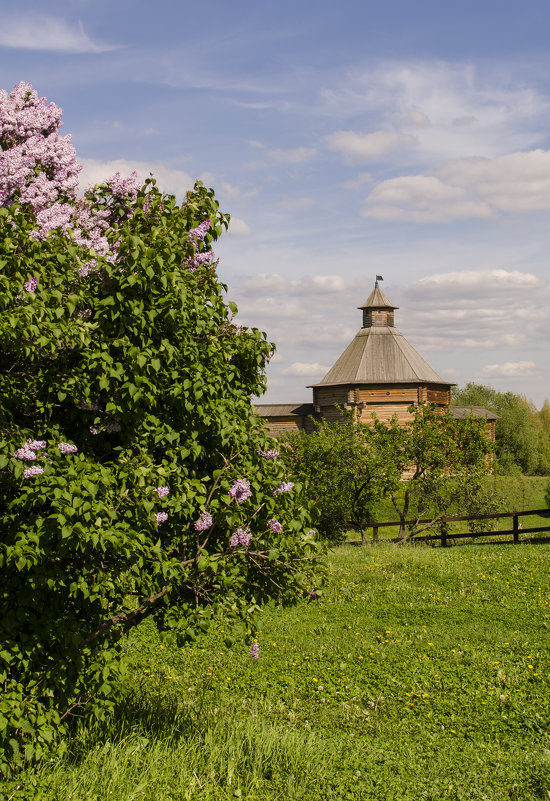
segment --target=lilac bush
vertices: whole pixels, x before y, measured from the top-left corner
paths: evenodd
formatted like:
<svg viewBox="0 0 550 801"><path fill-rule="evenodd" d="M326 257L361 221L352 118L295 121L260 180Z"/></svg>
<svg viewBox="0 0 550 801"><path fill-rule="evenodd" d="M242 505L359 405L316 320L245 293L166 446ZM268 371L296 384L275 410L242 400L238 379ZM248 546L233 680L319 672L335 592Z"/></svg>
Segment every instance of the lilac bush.
<svg viewBox="0 0 550 801"><path fill-rule="evenodd" d="M275 450L249 400L265 391L265 354L273 349L262 332L234 326L235 305L226 303L211 246L229 225L211 190L198 183L180 204L149 179L142 186L119 175L76 195L79 167L70 137L61 137L61 109L43 99L26 83L9 92L0 92L0 489L0 519L3 535L0 557L0 670L6 725L0 729L0 763L13 768L46 752L72 716L106 715L117 697L124 634L147 617L179 643L191 641L218 615L249 639L258 629L260 608L271 599L286 604L305 598L314 580L317 545L296 491L280 499L272 490L285 484L284 466L267 454ZM280 521L280 532L267 524Z"/></svg>

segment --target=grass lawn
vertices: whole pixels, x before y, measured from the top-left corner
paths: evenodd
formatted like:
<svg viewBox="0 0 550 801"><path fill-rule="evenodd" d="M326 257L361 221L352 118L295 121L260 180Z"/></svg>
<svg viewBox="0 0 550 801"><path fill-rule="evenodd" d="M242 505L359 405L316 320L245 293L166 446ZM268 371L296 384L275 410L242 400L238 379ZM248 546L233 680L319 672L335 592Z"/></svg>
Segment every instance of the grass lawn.
<svg viewBox="0 0 550 801"><path fill-rule="evenodd" d="M3 798L107 801L178 801L182 799L234 799L296 801L383 799L405 801L452 799L550 799L550 600L548 572L550 545L467 545L445 549L380 545L376 547L341 547L330 553L328 582L321 598L292 609L268 609L260 638L260 660L254 662L243 645L228 651L222 643L226 633L218 630L193 649L176 650L161 644L150 626L135 631L129 643L128 693L110 727L81 729L66 755L6 786Z"/></svg>

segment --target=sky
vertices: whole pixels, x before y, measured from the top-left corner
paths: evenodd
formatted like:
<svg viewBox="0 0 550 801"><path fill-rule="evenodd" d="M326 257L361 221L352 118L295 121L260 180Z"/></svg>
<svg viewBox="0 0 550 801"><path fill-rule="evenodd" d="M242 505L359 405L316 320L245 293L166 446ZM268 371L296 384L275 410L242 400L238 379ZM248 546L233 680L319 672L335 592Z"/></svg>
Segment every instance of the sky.
<svg viewBox="0 0 550 801"><path fill-rule="evenodd" d="M310 384L318 383L361 326L360 306L371 292L377 274L384 277L383 292L396 307L396 325L443 379L463 386L470 381L525 395L539 407L550 394L550 4L545 0L464 0L459 4L430 0L294 0L191 3L186 0L76 0L4 1L0 31L0 88L10 89L22 80L63 108L64 133L70 133L82 165L82 185L101 180L115 172L155 175L161 188L182 198L197 178L215 189L222 210L231 214L230 230L216 245L219 275L239 309L237 322L264 330L277 349L268 370L268 390L261 403L297 403L311 400Z"/></svg>

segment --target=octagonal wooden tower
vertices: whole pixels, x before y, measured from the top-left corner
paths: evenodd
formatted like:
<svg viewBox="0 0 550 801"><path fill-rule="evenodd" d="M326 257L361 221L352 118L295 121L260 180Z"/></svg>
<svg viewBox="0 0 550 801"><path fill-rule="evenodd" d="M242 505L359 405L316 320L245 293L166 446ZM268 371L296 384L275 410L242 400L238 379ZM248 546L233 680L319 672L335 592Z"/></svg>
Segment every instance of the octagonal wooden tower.
<svg viewBox="0 0 550 801"><path fill-rule="evenodd" d="M359 307L363 314L362 327L319 384L312 385L314 412L325 419L336 419L340 413L338 407L355 409L357 420L371 421L373 411L381 419L391 419L395 414L402 423L410 417L409 406L425 402L432 403L444 408L450 405L450 392L452 384L442 379L414 348L394 325L394 313L397 308L386 298L377 281L373 290L363 305Z"/></svg>

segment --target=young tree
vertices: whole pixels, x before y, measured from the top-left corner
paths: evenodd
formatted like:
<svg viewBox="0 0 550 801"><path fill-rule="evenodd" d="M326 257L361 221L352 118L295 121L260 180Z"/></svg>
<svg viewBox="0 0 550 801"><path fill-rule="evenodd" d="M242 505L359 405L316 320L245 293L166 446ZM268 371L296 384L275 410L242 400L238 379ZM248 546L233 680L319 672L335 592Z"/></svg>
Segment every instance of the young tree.
<svg viewBox="0 0 550 801"><path fill-rule="evenodd" d="M408 424L402 425L395 419L387 423L373 417L372 423L356 423L351 414L344 415L342 421L332 424L321 421L313 434L290 437L285 454L290 472L305 484L305 495L309 501L319 533L326 539L338 539L350 528L360 531L363 542L365 529L373 521L376 506L383 497L390 497L400 521L400 540L408 539L426 528L432 528L444 515L485 511L486 501L483 490L483 480L487 473L491 444L484 430L485 421L472 418L457 420L429 405L410 408L412 416ZM419 523L426 517L429 523Z"/></svg>
<svg viewBox="0 0 550 801"><path fill-rule="evenodd" d="M198 183L181 206L149 180L142 186L117 176L79 198L76 193L77 162L69 140L59 138L60 111L23 84L0 96L0 516L3 525L0 544L0 744L6 748L4 765L39 756L77 710L104 715L117 685L122 635L148 616L178 640L191 639L219 612L232 619L244 637L259 629L258 610L270 598L287 604L308 595L314 581L315 543L299 498L249 402L265 388L264 366L272 347L261 332L235 326L215 270L212 244L228 224L211 192Z"/></svg>
<svg viewBox="0 0 550 801"><path fill-rule="evenodd" d="M486 511L486 500L483 488L483 480L488 471L492 445L485 432L485 420L468 417L457 420L433 406L425 404L418 407L411 407L412 419L405 425L400 425L395 419L391 421L388 432L389 442L388 456L400 469L405 479L398 488L391 491L391 499L400 521L399 540L409 539L421 531L434 526L442 517L453 514L467 514L480 513ZM407 526L409 532L406 537L406 523L408 519L414 521ZM421 523L422 518L428 521Z"/></svg>
<svg viewBox="0 0 550 801"><path fill-rule="evenodd" d="M376 505L386 494L397 486L401 477L399 466L394 460L387 458L388 430L381 424L374 427L355 423L352 413L343 413L341 421L332 423L325 421L318 422L314 432L308 435L296 435L289 438L284 453L291 473L305 485L304 493L309 502L314 521L320 536L333 542L343 537L349 528L359 531L365 542L365 529L372 521Z"/></svg>

